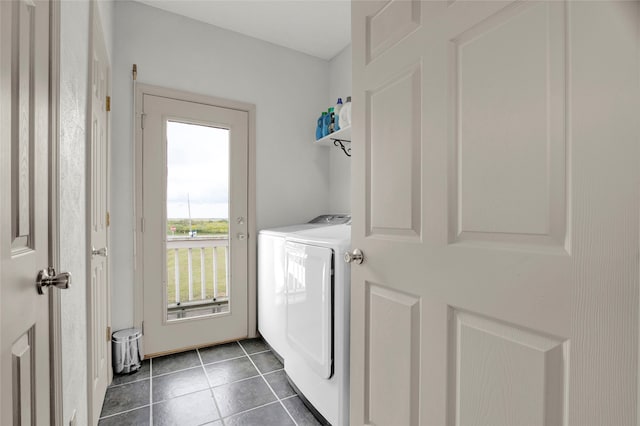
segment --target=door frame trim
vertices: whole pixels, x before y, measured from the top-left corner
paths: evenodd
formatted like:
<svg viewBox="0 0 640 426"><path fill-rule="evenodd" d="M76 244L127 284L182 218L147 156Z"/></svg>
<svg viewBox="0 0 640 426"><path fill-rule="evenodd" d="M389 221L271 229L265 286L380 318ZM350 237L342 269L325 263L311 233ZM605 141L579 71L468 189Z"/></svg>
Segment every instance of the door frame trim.
<svg viewBox="0 0 640 426"><path fill-rule="evenodd" d="M59 154L60 144L59 121L60 101L60 20L60 0L52 0L50 4L49 67L49 200L50 207L49 222L49 264L57 270L60 270L60 228L59 224L60 196ZM50 419L53 426L63 426L63 389L61 295L58 289L49 292L49 322L50 340L49 344L50 358Z"/></svg>
<svg viewBox="0 0 640 426"><path fill-rule="evenodd" d="M256 285L257 263L256 204L256 108L254 104L152 85L140 83L136 83L134 96L135 108L132 119L135 128L134 157L132 162L134 181L134 253L134 327L142 328L143 318L143 291L142 234L140 227L142 207L142 148L142 99L145 94L169 98L247 112L248 116L248 171L247 216L248 256L247 275L248 279L247 288L247 337L257 337L257 297Z"/></svg>

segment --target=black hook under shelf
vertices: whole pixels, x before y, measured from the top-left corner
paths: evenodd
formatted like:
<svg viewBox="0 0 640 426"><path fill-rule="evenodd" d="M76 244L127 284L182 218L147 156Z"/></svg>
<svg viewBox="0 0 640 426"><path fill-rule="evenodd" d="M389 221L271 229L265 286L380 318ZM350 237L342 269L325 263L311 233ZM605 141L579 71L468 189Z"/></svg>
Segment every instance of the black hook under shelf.
<svg viewBox="0 0 640 426"><path fill-rule="evenodd" d="M349 143L350 145L351 141L350 140L340 139L332 139L334 142L334 146L338 147L339 146L348 157L351 157L351 147L347 148L344 144L345 143Z"/></svg>

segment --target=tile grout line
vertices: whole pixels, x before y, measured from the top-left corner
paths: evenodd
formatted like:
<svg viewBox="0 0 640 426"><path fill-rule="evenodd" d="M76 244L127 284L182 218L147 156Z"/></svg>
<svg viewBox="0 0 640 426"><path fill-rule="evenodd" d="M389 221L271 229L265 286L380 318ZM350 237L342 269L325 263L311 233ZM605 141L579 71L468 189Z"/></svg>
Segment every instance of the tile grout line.
<svg viewBox="0 0 640 426"><path fill-rule="evenodd" d="M150 383L149 400L150 400L149 411L149 426L153 426L153 410L152 406L153 402L153 398L152 394L153 388L153 362L151 357L149 360L149 366L150 370L149 375L150 375L149 379Z"/></svg>
<svg viewBox="0 0 640 426"><path fill-rule="evenodd" d="M260 377L259 371L256 375L228 382L213 386L210 388L214 389L233 384L236 384L253 379Z"/></svg>
<svg viewBox="0 0 640 426"><path fill-rule="evenodd" d="M211 390L211 388L202 388L204 389L199 389L195 390L182 394L177 395L169 398L156 401L151 405L154 405L159 404L174 400L175 399L180 398L198 393L203 392L207 390Z"/></svg>
<svg viewBox="0 0 640 426"><path fill-rule="evenodd" d="M212 385L203 362L199 349L196 349L196 352L200 361L201 366L209 387L209 391L214 403L218 416L218 417L223 424L224 425L221 412L216 400Z"/></svg>
<svg viewBox="0 0 640 426"><path fill-rule="evenodd" d="M280 372L284 372L284 368L278 368L280 369L273 370L263 374L266 375L264 376L269 375Z"/></svg>
<svg viewBox="0 0 640 426"><path fill-rule="evenodd" d="M179 369L156 375L157 378L165 376L176 373L183 372L188 370L197 368L201 366L201 363L200 365L196 365L184 368Z"/></svg>
<svg viewBox="0 0 640 426"><path fill-rule="evenodd" d="M150 377L146 377L148 378L142 378L134 380L129 382L118 384L113 385L113 384L108 386L108 388L112 389L120 387L127 385L141 382L145 380L150 379Z"/></svg>
<svg viewBox="0 0 640 426"><path fill-rule="evenodd" d="M205 364L202 360L203 365L207 366L221 363L238 359L244 358L245 356L246 355L242 355L240 356L234 357L217 361L215 361Z"/></svg>
<svg viewBox="0 0 640 426"><path fill-rule="evenodd" d="M260 375L263 380L269 388L287 414L289 415L295 426L298 426L298 424L282 401L275 392L269 383L265 378L263 374L254 362L240 342L238 342L241 348Z"/></svg>
<svg viewBox="0 0 640 426"><path fill-rule="evenodd" d="M269 349L267 349L265 350L259 351L251 353L251 355L255 355L269 352L269 353L273 352ZM241 345L240 342L239 344Z"/></svg>
<svg viewBox="0 0 640 426"><path fill-rule="evenodd" d="M235 417L237 417L243 414L244 414L272 405L277 405L279 404L279 400L275 400L277 401L272 401L252 408L232 414L228 416L221 420L229 419Z"/></svg>
<svg viewBox="0 0 640 426"><path fill-rule="evenodd" d="M208 363L204 363L204 362L199 352L199 349L193 349L197 352L200 361L200 365L197 365L166 372L164 373L158 374L154 377L160 377L176 373L185 371L191 369L196 368L203 365L206 366L225 362L243 358L245 355L240 356L221 360ZM125 383L116 385L110 387L116 387L135 382L134 380L133 382ZM270 352L269 350L264 350L266 351L256 352L255 354ZM137 381L146 380L144 379L139 379Z"/></svg>
<svg viewBox="0 0 640 426"><path fill-rule="evenodd" d="M99 420L102 420L117 416L123 414L129 413L143 408L149 407L152 405L150 404L147 404L129 409L111 414L104 416L99 417Z"/></svg>

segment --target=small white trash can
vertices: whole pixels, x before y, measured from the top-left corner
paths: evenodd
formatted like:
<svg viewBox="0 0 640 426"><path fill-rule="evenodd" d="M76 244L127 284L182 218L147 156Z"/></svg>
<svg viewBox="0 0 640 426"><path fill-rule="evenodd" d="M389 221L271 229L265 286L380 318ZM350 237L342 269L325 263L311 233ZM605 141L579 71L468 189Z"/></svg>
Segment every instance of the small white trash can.
<svg viewBox="0 0 640 426"><path fill-rule="evenodd" d="M112 353L114 373L119 374L133 373L139 369L141 365L141 356L142 352L141 341L142 334L140 329L134 328L115 331L112 336Z"/></svg>

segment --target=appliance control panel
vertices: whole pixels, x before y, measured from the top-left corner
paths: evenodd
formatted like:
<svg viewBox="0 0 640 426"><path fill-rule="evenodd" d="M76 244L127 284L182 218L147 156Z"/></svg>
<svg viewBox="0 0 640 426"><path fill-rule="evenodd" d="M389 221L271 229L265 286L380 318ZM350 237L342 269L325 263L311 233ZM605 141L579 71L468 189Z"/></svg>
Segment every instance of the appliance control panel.
<svg viewBox="0 0 640 426"><path fill-rule="evenodd" d="M327 224L332 225L347 224L351 224L351 215L343 214L327 214L325 215L321 215L315 218L308 222L312 224Z"/></svg>

